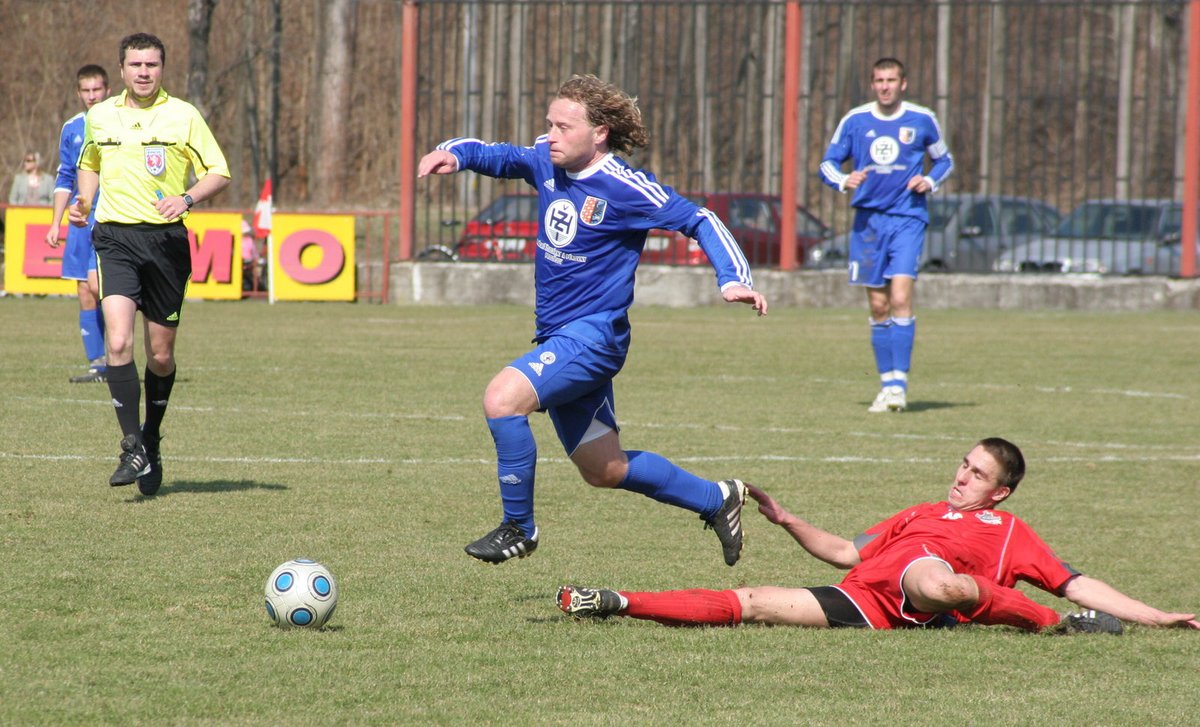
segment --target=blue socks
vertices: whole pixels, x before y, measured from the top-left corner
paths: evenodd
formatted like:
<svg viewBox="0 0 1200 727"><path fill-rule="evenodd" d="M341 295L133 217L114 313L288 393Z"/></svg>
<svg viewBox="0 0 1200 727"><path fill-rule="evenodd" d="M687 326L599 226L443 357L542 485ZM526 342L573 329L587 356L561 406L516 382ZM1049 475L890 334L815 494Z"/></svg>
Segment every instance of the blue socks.
<svg viewBox="0 0 1200 727"><path fill-rule="evenodd" d="M79 327L85 354L89 363L104 357L105 352L102 315L100 309L79 310Z"/></svg>
<svg viewBox="0 0 1200 727"><path fill-rule="evenodd" d="M892 352L894 372L894 378L893 385L906 390L908 377L910 369L915 336L916 322L914 317L893 317L892 338Z"/></svg>
<svg viewBox="0 0 1200 727"><path fill-rule="evenodd" d="M497 455L497 473L504 515L504 519L515 521L530 538L536 531L533 512L533 505L537 449L527 416L509 416L486 419L495 444Z"/></svg>
<svg viewBox="0 0 1200 727"><path fill-rule="evenodd" d="M880 376L884 386L888 385L893 366L892 334L893 321L890 317L882 321L877 321L872 318L870 322L871 343L877 366L877 371Z"/></svg>
<svg viewBox="0 0 1200 727"><path fill-rule="evenodd" d="M906 390L914 345L916 322L915 317L893 317L881 322L871 319L871 343L881 381L881 388L896 387Z"/></svg>
<svg viewBox="0 0 1200 727"><path fill-rule="evenodd" d="M693 511L707 518L712 516L724 501L720 487L715 483L696 476L675 465L660 455L649 452L631 450L626 452L629 463L626 477L617 487L641 494L658 501Z"/></svg>

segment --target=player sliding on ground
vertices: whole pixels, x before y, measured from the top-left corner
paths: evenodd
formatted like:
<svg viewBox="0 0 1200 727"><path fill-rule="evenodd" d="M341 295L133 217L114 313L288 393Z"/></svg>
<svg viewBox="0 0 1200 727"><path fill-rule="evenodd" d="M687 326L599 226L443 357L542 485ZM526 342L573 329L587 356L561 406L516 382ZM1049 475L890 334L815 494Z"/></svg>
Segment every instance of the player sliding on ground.
<svg viewBox="0 0 1200 727"><path fill-rule="evenodd" d="M720 591L702 589L661 592L629 592L568 586L560 587L556 599L563 612L582 617L628 616L673 625L731 625L753 623L818 627L853 627L882 629L947 626L962 622L1011 626L1030 631L1085 631L1121 634L1122 620L1153 626L1177 626L1200 629L1194 613L1167 613L1128 596L1101 581L1081 574L1059 558L1028 525L1012 514L994 509L1014 491L1026 471L1023 456L1015 444L993 437L979 442L961 461L946 501L912 506L874 526L852 541L824 532L784 509L761 489L747 486L766 519L785 528L810 555L849 572L839 585L804 588L760 587ZM1019 579L1082 606L1086 611L1061 615L1012 588Z"/></svg>
<svg viewBox="0 0 1200 727"><path fill-rule="evenodd" d="M540 539L533 508L537 449L527 416L536 411L547 411L568 456L589 485L632 491L696 513L717 532L727 565L736 564L744 542L740 519L746 488L738 479L715 482L693 475L655 453L623 449L619 440L612 380L623 367L631 340L628 310L633 301L635 272L650 228L677 230L698 241L714 267L721 296L726 302L748 304L760 315L767 313L767 300L753 289L749 267L736 241L715 214L658 183L652 174L631 167L613 152L629 152L649 142L635 98L592 76L576 76L561 85L546 114L546 132L529 147L467 139L449 139L419 161L418 177L469 170L495 177L522 179L538 191L540 220L535 267L536 305L535 348L498 372L485 390L483 408L496 447L503 520L497 528L465 547L468 555L494 564L533 553Z"/></svg>

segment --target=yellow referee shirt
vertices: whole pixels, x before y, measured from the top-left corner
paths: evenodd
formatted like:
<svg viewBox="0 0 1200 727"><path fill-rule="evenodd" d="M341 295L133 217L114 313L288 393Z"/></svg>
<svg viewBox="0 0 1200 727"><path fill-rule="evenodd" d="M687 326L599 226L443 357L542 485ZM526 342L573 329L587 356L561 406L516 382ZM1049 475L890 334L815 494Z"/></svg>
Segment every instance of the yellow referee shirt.
<svg viewBox="0 0 1200 727"><path fill-rule="evenodd" d="M99 173L100 196L96 209L96 222L165 224L167 220L153 207L159 196L182 195L187 189L189 165L193 167L197 178L213 173L229 178L230 174L224 155L203 118L191 103L170 96L162 89L152 105L144 109L126 104L126 91L95 105L87 112L85 139L78 164L79 168Z"/></svg>

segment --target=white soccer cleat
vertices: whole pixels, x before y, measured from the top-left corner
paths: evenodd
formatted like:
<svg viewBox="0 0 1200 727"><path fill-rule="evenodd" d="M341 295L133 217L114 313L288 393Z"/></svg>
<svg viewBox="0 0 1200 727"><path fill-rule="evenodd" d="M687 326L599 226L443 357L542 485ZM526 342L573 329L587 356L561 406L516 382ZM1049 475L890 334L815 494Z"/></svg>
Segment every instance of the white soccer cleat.
<svg viewBox="0 0 1200 727"><path fill-rule="evenodd" d="M896 412L904 411L907 407L906 391L898 387L890 386L881 390L867 411L871 413Z"/></svg>
<svg viewBox="0 0 1200 727"><path fill-rule="evenodd" d="M873 402L868 408L868 412L873 413L881 413L889 410L889 395L887 389L881 389Z"/></svg>

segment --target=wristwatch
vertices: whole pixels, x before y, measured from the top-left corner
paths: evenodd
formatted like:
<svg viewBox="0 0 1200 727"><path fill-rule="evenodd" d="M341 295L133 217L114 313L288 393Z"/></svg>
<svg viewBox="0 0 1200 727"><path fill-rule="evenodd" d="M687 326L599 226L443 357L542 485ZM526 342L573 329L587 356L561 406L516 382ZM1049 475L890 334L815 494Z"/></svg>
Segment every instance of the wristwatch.
<svg viewBox="0 0 1200 727"><path fill-rule="evenodd" d="M182 198L185 203L186 207L190 210L194 204L194 200L190 194L184 193L182 196Z"/></svg>

